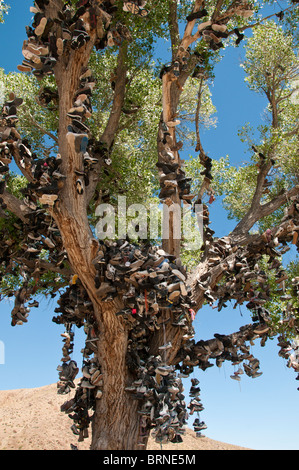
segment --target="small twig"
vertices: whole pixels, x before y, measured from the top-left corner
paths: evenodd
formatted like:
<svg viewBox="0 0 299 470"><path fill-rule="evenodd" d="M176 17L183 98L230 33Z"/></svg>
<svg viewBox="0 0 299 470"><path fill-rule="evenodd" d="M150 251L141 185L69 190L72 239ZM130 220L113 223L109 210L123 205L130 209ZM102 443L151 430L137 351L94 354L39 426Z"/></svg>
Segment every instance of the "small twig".
<svg viewBox="0 0 299 470"><path fill-rule="evenodd" d="M53 134L45 129L39 124L36 121L33 116L29 113L28 114L30 119L33 125L39 129L44 135L48 135L51 138L58 144L58 138Z"/></svg>
<svg viewBox="0 0 299 470"><path fill-rule="evenodd" d="M202 92L203 78L201 78L200 83L198 94L198 99L195 117L196 133L197 140L197 144L196 149L200 151L200 154L204 154L200 139L199 128L199 116L201 105Z"/></svg>

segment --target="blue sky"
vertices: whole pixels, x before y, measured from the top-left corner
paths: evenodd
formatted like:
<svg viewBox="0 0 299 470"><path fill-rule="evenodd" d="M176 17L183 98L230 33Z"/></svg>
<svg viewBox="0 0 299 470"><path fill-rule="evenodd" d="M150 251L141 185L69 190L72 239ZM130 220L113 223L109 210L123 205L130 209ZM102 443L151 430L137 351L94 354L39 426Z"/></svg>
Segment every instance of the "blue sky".
<svg viewBox="0 0 299 470"><path fill-rule="evenodd" d="M258 340L252 348L252 353L260 359L262 376L253 380L243 375L240 383L229 379L235 368L228 363L219 369L215 366L204 371L198 371L193 374L200 380L201 399L205 409L199 417L207 423L206 437L254 449L277 450L281 449L298 450L298 396L296 374L286 367L286 361L278 356L278 348L275 340L267 342L265 347L260 347ZM5 390L9 389L38 387L56 382L58 377L56 366L60 364L63 327L51 322L57 302L50 298L40 299L40 307L31 309L28 323L20 327L10 327L11 304L3 301L0 305L0 338L5 348L5 363L0 365L0 389ZM239 47L227 50L224 58L215 70L216 77L212 90L214 103L217 109L218 129L204 132L202 138L204 149L211 157L217 159L229 154L233 164L240 164L248 158L245 147L240 141L237 134L238 129L248 121L255 126L262 122L262 114L266 103L262 97L249 91L244 82L244 72L239 66L244 54L242 43ZM32 5L31 0L14 0L4 25L0 25L0 39L2 46L0 53L0 65L6 72L17 71L17 66L22 60L22 44L25 37L25 25L29 24L32 16L28 8ZM196 340L212 338L215 332L222 333L230 333L238 330L241 325L250 322L249 312L243 306L240 310L229 307L219 312L205 306L197 315L195 320ZM233 221L228 221L221 207L220 201L216 201L211 207L210 211L213 229L218 237L227 234L234 226ZM75 329L75 349L73 357L80 365L82 361L80 350L83 346L84 338L81 330ZM185 380L185 391L187 403L190 380ZM181 156L188 158L187 152ZM190 419L191 425L195 416Z"/></svg>

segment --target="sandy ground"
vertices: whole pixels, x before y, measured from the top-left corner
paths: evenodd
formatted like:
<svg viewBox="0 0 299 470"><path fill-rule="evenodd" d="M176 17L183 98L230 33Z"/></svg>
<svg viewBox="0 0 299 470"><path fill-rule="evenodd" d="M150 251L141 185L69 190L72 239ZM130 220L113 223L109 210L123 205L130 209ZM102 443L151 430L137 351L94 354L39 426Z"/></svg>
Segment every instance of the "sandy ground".
<svg viewBox="0 0 299 470"><path fill-rule="evenodd" d="M79 450L88 450L90 445L90 439L78 443L77 438L72 432L70 427L73 422L66 414L60 412L60 406L69 398L64 395L58 395L56 383L41 388L0 391L0 450L70 450L72 444L77 446ZM162 446L162 450L248 450L244 448L213 440L206 437L197 438L193 431L188 429L184 438L184 442L179 444L168 444ZM150 438L147 450L161 450L160 444Z"/></svg>

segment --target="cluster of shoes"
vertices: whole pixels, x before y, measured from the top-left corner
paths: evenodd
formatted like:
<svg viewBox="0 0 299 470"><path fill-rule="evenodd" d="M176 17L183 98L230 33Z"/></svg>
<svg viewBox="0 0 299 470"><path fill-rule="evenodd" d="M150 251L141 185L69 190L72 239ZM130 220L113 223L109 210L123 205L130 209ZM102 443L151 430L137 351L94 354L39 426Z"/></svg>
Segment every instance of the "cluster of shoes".
<svg viewBox="0 0 299 470"><path fill-rule="evenodd" d="M70 53L70 51L79 49L89 41L91 30L95 30L97 37L95 44L97 50L110 46L119 45L125 40L132 40L131 34L126 26L118 22L113 26L111 20L111 14L115 13L117 7L108 0L100 3L96 0L78 0L75 9L70 1L65 4L55 20L46 17L45 10L50 0L37 0L30 10L34 15L32 27L26 26L27 39L23 44L23 51L24 59L18 70L25 72L32 72L39 79L46 75L51 75L59 57L65 52ZM134 1L124 1L123 10L142 17L147 16L148 12L144 7L146 0L138 0Z"/></svg>
<svg viewBox="0 0 299 470"><path fill-rule="evenodd" d="M47 287L49 281L43 281L42 277L48 268L40 266L40 261L38 257L42 250L48 250L49 255L49 259L58 265L62 265L62 259L66 256L61 253L56 256L56 250L48 247L54 245L52 239L54 240L58 249L61 243L61 236L47 235L49 222L45 223L45 215L42 211L37 214L33 212L28 220L28 226L21 223L18 225L14 223L15 231L13 235L7 231L1 233L6 237L1 246L1 254L0 261L2 269L1 280L7 273L24 279L21 286L18 290L7 287L4 294L8 297L14 297L14 306L11 313L12 317L11 326L27 324L29 313L32 307L38 307L38 302L33 300L36 288L43 285ZM28 238L28 242L20 245L19 241L24 235ZM55 297L56 286L49 290L50 296ZM28 283L29 278L35 280L35 283ZM35 217L35 221L30 227L30 221ZM39 227L44 235L38 233Z"/></svg>
<svg viewBox="0 0 299 470"><path fill-rule="evenodd" d="M289 368L293 368L296 373L298 373L296 380L299 380L299 326L297 318L298 313L298 309L294 306L291 300L292 296L299 299L299 277L297 276L291 280L292 284L292 294L287 294L282 297L287 302L286 307L284 311L284 316L280 322L284 327L284 329L286 332L289 327L292 331L295 328L297 334L294 340L290 341L285 333L278 336L278 346L280 346L279 355L280 356L287 360L287 365ZM296 389L299 390L299 387Z"/></svg>
<svg viewBox="0 0 299 470"><path fill-rule="evenodd" d="M71 389L76 389L74 397L64 403L61 407L61 411L66 413L74 422L71 428L74 434L79 436L78 441L80 442L89 437L88 430L91 419L89 414L89 410L94 411L96 401L102 397L103 377L98 360L96 356L98 338L95 331L93 322L89 319L84 320L81 314L78 315L82 320L78 321L77 312L70 307L70 311L63 312L59 320L59 323L65 322L66 330L62 335L64 338L62 364L57 367L59 374L59 381L57 384L58 394L69 394ZM71 331L74 324L84 327L84 331L86 335L85 346L81 351L83 356L82 373L82 377L77 385L74 380L79 372L76 362L70 358L73 351L73 343L74 333ZM75 300L75 296L79 294L79 290L73 289L72 293L68 292L69 298ZM74 283L71 287L77 286ZM68 319L72 322L67 323Z"/></svg>
<svg viewBox="0 0 299 470"><path fill-rule="evenodd" d="M202 411L203 411L204 408L201 402L200 397L200 387L196 387L199 383L198 379L192 377L191 381L192 385L189 392L189 396L192 397L192 398L189 404L188 403L189 414L192 415L196 412L198 413Z"/></svg>
<svg viewBox="0 0 299 470"><path fill-rule="evenodd" d="M28 298L28 291L25 282L22 287L15 292L15 301L14 306L11 312L12 319L11 324L13 326L18 325L22 325L23 323L27 323L30 310L30 307L26 307L25 303L27 302ZM29 306L33 306L37 307L38 304L36 301Z"/></svg>
<svg viewBox="0 0 299 470"><path fill-rule="evenodd" d="M195 210L197 204L202 204L202 212L203 213L196 213L202 222L203 230L203 241L202 250L209 246L213 243L213 236L215 232L209 227L210 222L209 215L209 209L207 205L202 203L202 200L199 196L194 203L193 209ZM205 168L199 173L203 176L206 183L206 190L209 195L209 203L211 204L215 199L213 191L210 187L211 182L213 178L211 173L212 167L212 159L206 155L201 152L199 156L201 165ZM199 149L198 144L195 150L198 151Z"/></svg>
<svg viewBox="0 0 299 470"><path fill-rule="evenodd" d="M168 366L160 355L148 357L145 361L141 360L137 372L137 378L125 390L132 395L133 398L140 401L140 406L138 412L140 415L140 426L139 445L143 447L151 429L153 429L152 434L156 442L163 443L168 441L175 442L182 442L181 434L184 434L187 416L186 406L184 400L182 381L176 375L174 366ZM161 353L164 347L172 347L164 345L160 349Z"/></svg>
<svg viewBox="0 0 299 470"><path fill-rule="evenodd" d="M160 72L159 77L161 79L162 79L164 74L168 72L172 72L173 76L173 80L175 80L180 76L181 72L182 72L186 70L188 65L188 61L191 55L191 49L190 47L184 48L183 46L179 46L176 57L175 57L173 61L164 65L163 66Z"/></svg>
<svg viewBox="0 0 299 470"><path fill-rule="evenodd" d="M204 421L200 421L200 418L195 418L194 422L193 423L193 427L196 434L196 437L203 437L201 431L208 428Z"/></svg>
<svg viewBox="0 0 299 470"><path fill-rule="evenodd" d="M295 372L299 373L299 342L298 337L291 342L286 340L281 336L280 335L278 344L281 348L279 354L281 356L288 360L287 366L291 368L292 367L295 371Z"/></svg>
<svg viewBox="0 0 299 470"><path fill-rule="evenodd" d="M248 18L252 16L254 12L251 6L247 3L240 4L235 6L230 10L230 14L218 22L214 23L210 20L204 21L198 25L198 30L200 34L204 40L208 44L211 49L216 51L219 49L224 47L222 40L228 38L231 33L233 33L237 36L236 43L237 46L245 36L241 33L237 27L232 32L228 32L226 23L227 23L231 15L235 15L243 17ZM188 22L207 17L209 12L204 8L204 2L202 5L202 9L187 16L186 18Z"/></svg>
<svg viewBox="0 0 299 470"><path fill-rule="evenodd" d="M72 330L72 324L65 324L66 328L65 332L60 335L63 337L63 342L64 344L62 350L63 356L61 359L62 362L67 362L71 360L71 356L73 352L74 342L74 333Z"/></svg>
<svg viewBox="0 0 299 470"><path fill-rule="evenodd" d="M17 111L17 106L20 106L23 102L22 98L17 98L14 93L9 93L9 101L5 102L2 110L1 143L0 167L1 177L8 173L9 169L8 165L11 163L13 154L17 157L19 164L26 170L30 169L35 182L29 184L27 190L29 191L34 189L38 195L49 194L49 199L52 205L56 197L54 195L63 184L63 176L58 171L58 167L60 163L59 154L56 159L50 156L44 160L36 160L36 154L31 151L31 147L26 138L22 140L14 125L18 122ZM3 183L1 189L3 194L4 188Z"/></svg>
<svg viewBox="0 0 299 470"><path fill-rule="evenodd" d="M229 34L227 31L227 26L224 24L213 23L212 21L207 21L202 23L198 26L198 30L200 33L203 39L209 46L212 50L216 51L224 46L222 39L227 38Z"/></svg>
<svg viewBox="0 0 299 470"><path fill-rule="evenodd" d="M44 76L53 74L53 67L55 66L58 56L58 52L61 53L59 41L51 31L54 25L54 21L46 18L44 13L45 7L49 4L49 0L35 0L35 6L29 8L34 15L32 27L26 25L26 32L28 39L23 42L22 52L24 57L23 63L17 66L18 70L22 72L32 72L39 80Z"/></svg>
<svg viewBox="0 0 299 470"><path fill-rule="evenodd" d="M193 423L193 427L196 434L196 437L202 437L201 431L205 429L207 429L207 427L204 421L200 421L200 413L204 408L202 404L199 395L200 397L200 392L199 381L196 377L191 379L191 384L192 384L190 388L189 395L192 399L188 405L188 409L190 409L189 414L189 415L193 415L195 411L197 414L197 419L196 417Z"/></svg>
<svg viewBox="0 0 299 470"><path fill-rule="evenodd" d="M259 371L260 366L260 362L257 358L251 357L248 358L248 363L243 362L243 367L246 374L247 375L250 377L254 378L258 377L262 375L262 373L263 372Z"/></svg>
<svg viewBox="0 0 299 470"><path fill-rule="evenodd" d="M93 357L84 360L82 368L83 377L77 385L75 394L73 398L65 402L61 407L61 411L66 413L74 422L71 429L74 434L79 436L78 441L80 442L89 437L88 429L91 421L91 417L88 410L94 411L95 409L96 400L100 399L102 395L103 378L97 358Z"/></svg>
<svg viewBox="0 0 299 470"><path fill-rule="evenodd" d="M70 53L70 51L79 49L87 43L90 39L88 32L92 29L96 29L100 38L95 45L99 48L104 48L102 36L103 28L99 25L98 18L105 14L107 15L106 21L108 28L111 18L108 12L113 7L108 0L101 5L95 0L78 0L75 10L70 1L65 4L55 20L46 17L45 8L49 4L49 0L35 0L35 6L29 8L34 15L32 25L26 27L26 31L28 39L24 41L22 50L24 57L22 64L18 66L18 70L24 72L32 72L39 80L43 77L54 73L53 69L56 64L59 57L65 52ZM84 20L86 14L88 17L88 25Z"/></svg>
<svg viewBox="0 0 299 470"><path fill-rule="evenodd" d="M241 327L239 332L232 335L226 335L215 334L215 339L204 341L200 341L193 346L192 351L191 360L189 361L203 370L213 365L208 359L216 359L216 364L219 368L225 360L231 361L234 366L239 366L231 378L239 382L243 373L253 378L259 377L263 373L259 370L260 362L250 353L250 346L245 343L249 342L252 347L256 338L261 339L261 346L264 346L268 337L272 334L272 330L269 320L269 313L264 306L265 302L269 299L269 293L268 289L265 285L265 277L263 272L257 272L257 268L253 275L242 281L237 290L243 294L241 296L236 294L237 304L249 300L246 306L253 311L253 324L246 327ZM298 320L296 319L297 311L296 305L291 300L294 296L298 298L299 286L299 278L292 279L294 292L292 296L288 294L283 296L282 299L289 300L285 311L283 312L284 316L280 322L284 330L290 329L299 332ZM279 355L287 359L289 367L293 367L296 372L299 372L298 361L298 355L296 352L292 354L291 350L298 347L296 342L292 345L281 335L278 343L281 348ZM245 262L245 259L249 260L250 256L244 256L244 260L238 259L235 264L238 265L238 270L245 269L237 272L238 279L218 289L219 296L223 287L225 291L232 290L227 299L233 298L235 285L247 272L251 272ZM281 272L280 260L274 259L272 262L273 267L278 269L277 276L278 283L283 284L286 279L285 273ZM217 299L217 288L213 293L206 291L210 304ZM253 284L255 280L261 283L262 288L260 291L254 290ZM223 302L225 297L222 297L220 304L220 309L226 306ZM239 365L243 362L243 370Z"/></svg>
<svg viewBox="0 0 299 470"><path fill-rule="evenodd" d="M46 108L50 109L53 111L58 109L59 98L57 90L55 90L47 86L42 86L39 91L38 95L36 99L38 104L43 107Z"/></svg>
<svg viewBox="0 0 299 470"><path fill-rule="evenodd" d="M68 362L63 362L63 364L58 366L57 369L59 372L59 380L57 383L58 393L61 394L65 394L70 393L72 387L73 390L76 386L74 382L74 380L79 372L76 361L71 360Z"/></svg>
<svg viewBox="0 0 299 470"><path fill-rule="evenodd" d="M278 345L280 346L279 356L280 356L287 360L287 365L289 368L293 368L294 370L297 374L296 380L299 380L299 338L298 334L297 337L292 341L286 340L283 335L281 335L277 338L279 339ZM299 390L299 387L296 389Z"/></svg>
<svg viewBox="0 0 299 470"><path fill-rule="evenodd" d="M14 225L16 230L13 236L8 234L2 247L1 263L5 263L7 270L9 270L9 253L15 252L13 256L17 256L21 263L24 274L24 281L23 288L15 292L15 305L12 312L12 325L21 324L27 321L30 306L36 306L36 301L25 307L25 302L30 300L33 288L28 286L27 280L32 274L34 278L42 273L38 265L38 256L43 248L49 251L49 260L60 266L64 258L62 250L62 244L58 229L45 210L38 208L36 194L45 195L52 199L54 190L49 182L51 176L59 185L62 177L57 171L60 160L53 157L40 160L36 159L36 154L31 151L31 147L27 139L22 139L15 127L18 121L17 108L23 103L23 99L11 92L7 101L5 101L2 110L0 128L0 194L4 193L6 185L6 178L9 174L9 166L13 158L22 169L29 171L34 178L34 183L29 183L27 187L21 190L24 196L24 200L20 208L24 213L25 224L21 221ZM15 240L19 232L27 237L26 243L20 244ZM1 198L1 209L7 209L2 198ZM26 291L26 295L20 298L20 292ZM44 202L53 204L53 200ZM42 197L39 202L43 202ZM37 264L32 261L36 260Z"/></svg>
<svg viewBox="0 0 299 470"><path fill-rule="evenodd" d="M89 409L95 410L95 399L101 397L101 392L99 388L96 393L95 390L98 385L93 385L90 377L97 375L97 384L102 380L100 371L99 369L97 360L94 358L89 361L85 361L82 369L83 371L83 377L77 386L74 397L64 402L60 411L66 413L73 422L71 429L74 435L78 436L78 442L82 442L84 439L89 437L89 433L88 430L91 420L89 413ZM96 383L96 379L94 379L94 383Z"/></svg>
<svg viewBox="0 0 299 470"><path fill-rule="evenodd" d="M27 260L36 261L32 265L33 270L31 274L35 277L39 274L41 274L41 270L39 266L39 256L42 250L48 250L49 261L53 263L58 268L63 269L67 255L63 247L62 240L58 228L44 208L38 209L30 199L32 197L29 192L27 203L23 204L25 208L33 208L32 212L26 213L24 217L27 221L25 228L28 241L22 246L25 251L23 254ZM49 199L44 201L44 206L49 205L54 203ZM28 270L30 267L30 263L28 263ZM26 194L27 190L26 188L24 192Z"/></svg>
<svg viewBox="0 0 299 470"><path fill-rule="evenodd" d="M169 131L169 126L179 124L179 120L175 120L166 123L162 123L159 133L158 149L159 151L159 160L156 166L158 167L161 190L158 197L167 205L171 205L171 196L178 194L179 198L186 204L191 204L191 202L194 197L190 192L191 185L190 184L191 178L187 178L182 168L182 162L176 163L175 160L174 151L178 151L182 146L182 142L174 143Z"/></svg>
<svg viewBox="0 0 299 470"><path fill-rule="evenodd" d="M212 159L206 155L202 154L200 154L200 161L201 165L205 168L199 173L202 175L210 182L211 182L213 178L211 173L212 167ZM197 146L196 149L197 151Z"/></svg>
<svg viewBox="0 0 299 470"><path fill-rule="evenodd" d="M76 189L78 194L82 194L85 186L89 184L88 174L91 167L98 162L98 158L94 157L94 152L91 152L89 138L88 139L89 129L85 122L91 115L92 111L91 100L92 91L95 85L95 81L93 77L90 69L86 67L82 69L82 72L80 78L80 86L76 93L74 98L73 107L66 113L71 120L71 125L68 125L67 140L71 148L77 153L81 153L83 157L84 168L83 171L76 171L78 177L76 181Z"/></svg>
<svg viewBox="0 0 299 470"><path fill-rule="evenodd" d="M229 335L223 335L216 333L213 339L205 341L201 340L195 343L193 339L189 345L190 351L190 355L188 361L189 369L186 376L190 375L195 365L201 370L205 370L214 365L209 359L215 359L216 366L220 368L224 361L230 361L234 366L238 366L245 361L249 361L246 365L246 374L254 378L258 376L259 372L257 371L259 364L250 351L250 346L254 344L253 339L260 338L260 334L254 333L252 325L248 325L240 328L239 332ZM241 367L230 377L237 380L242 373ZM185 359L182 358L184 366ZM251 345L246 345L247 341Z"/></svg>
<svg viewBox="0 0 299 470"><path fill-rule="evenodd" d="M190 290L185 285L186 273L180 265L175 264L174 258L157 247L146 244L142 246L133 244L126 240L112 242L107 240L102 242L98 255L93 261L97 271L96 281L97 291L103 301L109 301L116 295L122 295L124 308L116 313L129 323L130 329L127 353L127 365L137 377L133 383L127 387L127 391L133 394L141 403L140 412L142 420L140 439L141 446L150 428L154 428L154 434L157 442L163 442L167 439L179 443L185 422L186 408L179 379L176 375L174 366L167 365L160 355L148 357L149 345L152 331L158 330L170 321L184 330L184 340L187 345L190 338L194 336L192 321L195 315L193 310ZM167 349L172 347L171 343L165 343L158 349L161 356ZM185 364L181 371L187 371Z"/></svg>
<svg viewBox="0 0 299 470"><path fill-rule="evenodd" d="M289 242L296 246L297 251L299 251L299 196L294 196L290 198L291 204L286 209L283 217L282 222L288 222L288 235L285 240ZM275 237L279 236L279 233L275 233ZM281 252L285 252L282 248ZM287 246L285 249L288 250Z"/></svg>
<svg viewBox="0 0 299 470"><path fill-rule="evenodd" d="M3 194L6 186L6 177L9 172L9 165L12 161L13 152L15 147L20 147L20 136L15 126L18 122L17 109L23 102L23 98L18 98L12 91L9 95L9 99L5 101L2 107L0 121L0 194ZM1 198L1 204L3 204L3 200ZM4 209L7 207L1 207Z"/></svg>
<svg viewBox="0 0 299 470"><path fill-rule="evenodd" d="M234 30L229 32L227 30L227 24L228 18L224 18L223 20L217 23L214 23L210 20L205 21L198 26L198 30L201 36L211 49L216 51L219 49L224 47L222 40L228 38L231 34L235 34L237 38L234 44L238 45L244 38L244 34L240 32L238 28L234 28ZM174 79L179 77L182 71L186 70L190 53L190 48L185 49L184 47L180 46L176 57L171 64L169 63L163 66L160 75L161 79L166 72L172 72L174 76ZM186 17L188 22L207 17L209 12L203 7L202 9L192 13ZM254 14L249 5L239 5L234 13L240 16L248 17ZM192 76L200 78L206 75L204 68L197 66Z"/></svg>
<svg viewBox="0 0 299 470"><path fill-rule="evenodd" d="M269 243L262 240L258 245L250 246L244 250L240 247L236 252L236 248L231 246L229 237L224 237L219 239L215 239L208 247L208 255L210 269L223 260L226 278L226 282L212 291L208 288L211 277L209 272L202 275L198 282L199 287L205 291L204 296L211 305L218 299L218 309L219 311L226 306L226 301L230 299L236 299L236 305L248 302L246 306L253 311L253 320L260 322L261 326L259 329L259 333L268 332L265 324L269 315L263 305L269 300L270 291L267 282L267 277L263 269L259 267L259 261L265 252L270 256L269 261L269 268L276 271L276 281L279 285L288 278L283 269L279 257L282 253L272 247L273 239ZM229 257L234 254L230 262Z"/></svg>
<svg viewBox="0 0 299 470"><path fill-rule="evenodd" d="M67 400L61 407L61 411L67 413L68 415L74 422L71 428L74 434L79 436L78 441L80 442L89 436L88 430L91 419L89 412L89 410L92 414L95 409L96 400L101 399L102 395L103 377L97 357L90 357L96 350L96 342L98 338L95 337L93 326L86 322L84 329L87 333L87 337L85 347L83 350L82 378L77 385L75 395L71 400Z"/></svg>
<svg viewBox="0 0 299 470"><path fill-rule="evenodd" d="M213 243L213 236L215 232L209 227L210 221L210 214L208 205L204 203L203 205L202 203L202 212L198 212L197 215L201 218L202 222L203 232L203 244L201 248L202 251L206 249L206 247L211 248L211 244ZM196 203L198 204L199 201L197 199ZM195 208L197 206L194 206L194 210Z"/></svg>
<svg viewBox="0 0 299 470"><path fill-rule="evenodd" d="M259 371L259 367L260 363L258 359L250 356L248 358L248 363L243 362L243 366L244 370L241 368L243 367L238 367L237 371L235 371L233 375L229 375L233 380L240 381L241 377L240 376L244 374L244 372L250 377L254 378L258 377L262 375L262 372Z"/></svg>
<svg viewBox="0 0 299 470"><path fill-rule="evenodd" d="M34 180L33 182L29 183L25 191L27 193L36 194L40 203L46 207L53 206L58 199L58 194L64 185L65 176L58 170L61 163L61 157L58 153L56 157L52 156L49 156L48 152L45 152L45 158L35 160L31 162L31 170L33 174ZM24 150L29 160L30 147L27 146Z"/></svg>
<svg viewBox="0 0 299 470"><path fill-rule="evenodd" d="M0 193L3 194L5 187L5 176L9 171L9 165L12 161L13 154L22 168L29 171L34 178L34 182L29 184L25 191L29 194L34 189L39 196L45 195L39 201L52 205L58 196L56 194L63 184L64 177L58 171L58 167L60 163L60 158L48 157L43 160L37 158L36 154L31 151L31 146L26 138L22 140L15 126L18 121L17 109L23 102L23 98L17 98L12 91L9 95L9 100L4 103L2 110L1 120L0 165L0 174L1 180L0 189Z"/></svg>
<svg viewBox="0 0 299 470"><path fill-rule="evenodd" d="M52 321L57 324L73 324L80 328L84 325L85 318L91 320L93 313L93 307L88 297L86 292L77 275L73 275L69 286L67 286L57 302L59 306L55 308L54 313L59 313L61 315L53 317Z"/></svg>
<svg viewBox="0 0 299 470"><path fill-rule="evenodd" d="M221 41L221 38L228 38L228 33L226 32L227 28L225 24L219 24L213 23L209 20L203 22L198 25L198 30L203 38L209 45L209 47L216 51L218 49L225 46L223 44ZM190 22L199 19L204 18L208 15L208 11L204 7L203 3L203 8L191 14L186 17L187 21Z"/></svg>
<svg viewBox="0 0 299 470"><path fill-rule="evenodd" d="M77 171L76 189L79 194L83 193L84 187L89 184L88 174L93 164L97 163L101 157L106 157L104 162L108 164L106 148L92 139L88 139L89 130L84 121L90 117L92 112L91 101L91 95L95 82L90 69L84 68L80 77L80 86L75 95L73 106L68 112L68 116L72 121L68 128L67 139L72 148L83 155L84 171ZM60 50L69 39L57 38L55 45L51 29L52 21L45 18L43 11L48 2L39 1L32 9L35 13L33 25L38 24L35 29L27 28L28 39L23 46L23 55L32 62L30 66L42 64L38 69L38 73L41 77L45 66L43 59L46 52L51 55L51 70L59 54L56 49ZM28 186L29 190L37 190L42 204L52 206L58 198L58 192L63 187L65 176L60 173L58 167L61 161L58 154L56 159L48 157L45 161L33 162L35 155L31 153L29 145L23 142L20 146L20 153L25 166L27 165L34 176L35 182ZM62 26L62 36L67 34L71 29L70 42L70 48L82 47L82 36L87 40L84 30L83 20L79 17L84 14L86 10L92 8L89 1L80 0L77 5L78 9L73 16L71 5L65 5L63 10L59 15L58 23ZM47 107L50 102L57 106L58 100L57 92L47 87L41 90L38 99L39 104ZM18 68L24 71L30 71L27 64L23 64ZM40 25L44 25L45 29L42 35L38 35L41 31ZM10 115L10 121L16 117L11 114L14 108L12 105Z"/></svg>
<svg viewBox="0 0 299 470"><path fill-rule="evenodd" d="M148 243L138 246L126 240L120 240L116 242L106 240L101 242L99 253L93 261L97 271L95 282L98 296L103 300L109 300L116 295L122 295L125 307L116 314L136 319L135 322L144 320L144 325L149 328L157 322L162 311L173 312L173 324L184 327L189 331L191 323L192 305L191 293L190 288L185 285L186 272L183 266L175 260L175 256L168 254L163 250Z"/></svg>

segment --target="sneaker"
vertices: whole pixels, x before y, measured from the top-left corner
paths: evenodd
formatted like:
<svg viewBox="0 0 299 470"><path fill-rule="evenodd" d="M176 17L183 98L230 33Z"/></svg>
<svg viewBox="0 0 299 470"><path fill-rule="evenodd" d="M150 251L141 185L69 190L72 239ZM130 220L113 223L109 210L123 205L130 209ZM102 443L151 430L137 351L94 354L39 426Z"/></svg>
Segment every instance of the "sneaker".
<svg viewBox="0 0 299 470"><path fill-rule="evenodd" d="M76 187L77 193L81 195L81 193L82 195L84 191L83 187L83 184L81 180L82 179L77 179L76 183Z"/></svg>
<svg viewBox="0 0 299 470"><path fill-rule="evenodd" d="M251 378L255 378L261 376L263 373L262 372L254 371L251 376L253 377Z"/></svg>
<svg viewBox="0 0 299 470"><path fill-rule="evenodd" d="M78 429L76 425L74 423L71 427L72 432L76 435L79 435L80 434Z"/></svg>
<svg viewBox="0 0 299 470"><path fill-rule="evenodd" d="M193 21L193 20L202 18L203 17L208 15L208 13L206 9L203 9L196 12L194 12L187 16L186 19L189 22Z"/></svg>
<svg viewBox="0 0 299 470"><path fill-rule="evenodd" d="M75 133L71 131L69 131L66 135L69 144L77 154L81 152L85 153L88 143L88 138L87 134L83 133Z"/></svg>
<svg viewBox="0 0 299 470"><path fill-rule="evenodd" d="M75 131L79 133L87 133L89 132L89 128L81 121L78 119L73 119L72 121L72 125ZM79 116L77 115L76 117L78 118Z"/></svg>
<svg viewBox="0 0 299 470"><path fill-rule="evenodd" d="M40 21L39 25L35 28L35 34L38 36L42 36L42 35L44 32L45 28L47 24L47 18L45 17L43 17Z"/></svg>
<svg viewBox="0 0 299 470"><path fill-rule="evenodd" d="M133 1L125 1L123 5L123 11L128 12L129 12L135 15L139 15L139 9L140 9L138 5Z"/></svg>
<svg viewBox="0 0 299 470"><path fill-rule="evenodd" d="M73 119L75 119L79 117L83 117L85 114L86 110L85 106L81 105L82 106L76 106L72 108L68 111L67 116Z"/></svg>
<svg viewBox="0 0 299 470"><path fill-rule="evenodd" d="M43 194L39 199L40 203L44 205L46 205L53 206L55 202L58 198L58 196L54 194Z"/></svg>
<svg viewBox="0 0 299 470"><path fill-rule="evenodd" d="M63 54L64 44L64 40L61 38L57 38L56 43L57 49L57 53L59 56Z"/></svg>
<svg viewBox="0 0 299 470"><path fill-rule="evenodd" d="M156 373L161 375L163 376L170 375L168 374L174 371L174 366L169 366L166 365L162 366L158 366L155 370Z"/></svg>
<svg viewBox="0 0 299 470"><path fill-rule="evenodd" d="M46 245L50 248L55 248L56 245L52 242L50 238L47 237L43 240Z"/></svg>
<svg viewBox="0 0 299 470"><path fill-rule="evenodd" d="M81 386L82 388L93 389L95 388L95 385L91 384L88 380L83 379L81 383Z"/></svg>
<svg viewBox="0 0 299 470"><path fill-rule="evenodd" d="M230 376L233 380L240 381L241 380L238 374L234 373L234 375L230 375Z"/></svg>
<svg viewBox="0 0 299 470"><path fill-rule="evenodd" d="M223 33L227 30L227 26L223 24L212 24L212 29L217 32L221 32Z"/></svg>
<svg viewBox="0 0 299 470"><path fill-rule="evenodd" d="M268 332L270 328L265 324L260 324L260 325L256 327L253 331L255 332L253 333L260 334L258 335L264 334Z"/></svg>

